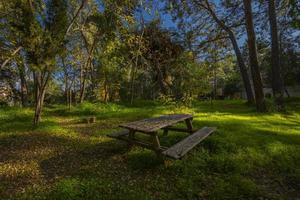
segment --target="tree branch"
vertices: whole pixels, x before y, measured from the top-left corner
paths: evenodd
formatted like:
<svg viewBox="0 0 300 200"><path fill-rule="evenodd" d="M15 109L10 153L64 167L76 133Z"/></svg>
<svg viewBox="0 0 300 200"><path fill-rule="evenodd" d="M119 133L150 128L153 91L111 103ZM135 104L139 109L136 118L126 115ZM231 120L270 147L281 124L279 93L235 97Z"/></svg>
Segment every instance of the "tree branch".
<svg viewBox="0 0 300 200"><path fill-rule="evenodd" d="M7 58L2 64L0 69L1 69L12 59L14 55L18 53L22 48L20 45L16 50L15 49L11 55L11 57Z"/></svg>
<svg viewBox="0 0 300 200"><path fill-rule="evenodd" d="M71 21L66 31L65 35L67 35L74 23L80 12L84 7L84 6L87 2L89 0L82 0L82 2L75 15Z"/></svg>

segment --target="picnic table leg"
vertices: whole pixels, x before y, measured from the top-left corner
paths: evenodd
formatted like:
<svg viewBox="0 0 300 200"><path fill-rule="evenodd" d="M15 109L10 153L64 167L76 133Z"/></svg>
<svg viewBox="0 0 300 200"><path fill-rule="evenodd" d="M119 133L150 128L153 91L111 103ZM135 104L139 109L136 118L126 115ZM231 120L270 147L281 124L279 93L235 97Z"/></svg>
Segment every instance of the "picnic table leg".
<svg viewBox="0 0 300 200"><path fill-rule="evenodd" d="M161 158L162 160L161 148L159 140L157 133L156 131L152 136L154 150L155 150L156 154L160 160Z"/></svg>
<svg viewBox="0 0 300 200"><path fill-rule="evenodd" d="M130 130L129 132L128 139L129 137L128 148L131 149L133 145L133 143L135 132L134 130Z"/></svg>
<svg viewBox="0 0 300 200"><path fill-rule="evenodd" d="M192 118L190 118L185 120L187 127L188 130L191 135L193 132Z"/></svg>

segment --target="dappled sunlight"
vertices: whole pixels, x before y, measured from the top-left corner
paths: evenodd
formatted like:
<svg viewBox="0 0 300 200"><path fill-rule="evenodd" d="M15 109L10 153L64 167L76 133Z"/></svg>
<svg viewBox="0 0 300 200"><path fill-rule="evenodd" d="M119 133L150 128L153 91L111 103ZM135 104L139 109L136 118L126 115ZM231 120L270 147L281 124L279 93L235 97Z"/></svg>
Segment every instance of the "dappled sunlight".
<svg viewBox="0 0 300 200"><path fill-rule="evenodd" d="M5 179L13 179L19 177L25 177L29 178L38 175L39 167L38 163L33 161L28 162L24 161L15 161L13 162L1 163L0 166L0 176Z"/></svg>

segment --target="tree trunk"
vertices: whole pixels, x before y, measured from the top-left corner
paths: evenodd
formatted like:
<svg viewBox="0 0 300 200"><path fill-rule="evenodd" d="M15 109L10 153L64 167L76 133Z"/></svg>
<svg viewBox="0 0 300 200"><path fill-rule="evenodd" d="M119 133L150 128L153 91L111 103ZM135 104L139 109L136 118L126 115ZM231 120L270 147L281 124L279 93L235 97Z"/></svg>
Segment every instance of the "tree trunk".
<svg viewBox="0 0 300 200"><path fill-rule="evenodd" d="M71 110L72 100L72 91L70 87L68 90L69 95L67 96L69 97L68 102L68 106L69 110Z"/></svg>
<svg viewBox="0 0 300 200"><path fill-rule="evenodd" d="M221 21L211 7L208 1L206 1L206 6L203 8L206 9L208 11L214 20L219 26L222 29L227 33L231 42L237 59L238 67L239 67L243 82L243 83L247 97L248 104L249 103L254 103L254 97L251 85L250 80L245 63L241 52L236 39L235 35L231 29L222 21Z"/></svg>
<svg viewBox="0 0 300 200"><path fill-rule="evenodd" d="M108 83L107 78L106 72L104 75L105 80L104 81L104 102L107 103L108 101L108 85L107 81Z"/></svg>
<svg viewBox="0 0 300 200"><path fill-rule="evenodd" d="M272 84L273 94L278 111L283 111L284 109L284 95L283 82L281 74L280 66L279 47L278 33L277 26L276 11L275 4L274 0L270 0L268 1L269 21L270 25L271 43L271 56L272 76Z"/></svg>
<svg viewBox="0 0 300 200"><path fill-rule="evenodd" d="M84 100L84 95L85 97L84 93L85 95L86 83L85 85L86 80L84 77L82 85L80 92L80 98L79 102L82 103Z"/></svg>
<svg viewBox="0 0 300 200"><path fill-rule="evenodd" d="M290 98L290 95L286 87L284 87L284 90L288 98Z"/></svg>
<svg viewBox="0 0 300 200"><path fill-rule="evenodd" d="M134 99L134 87L135 73L135 67L137 66L132 66L131 69L131 73L130 88L130 103L132 106Z"/></svg>
<svg viewBox="0 0 300 200"><path fill-rule="evenodd" d="M237 60L238 65L239 67L243 82L247 98L248 103L254 103L255 101L251 85L250 80L245 63L240 50L238 44L234 35L232 31L229 32L229 37L232 43L233 47Z"/></svg>
<svg viewBox="0 0 300 200"><path fill-rule="evenodd" d="M257 111L261 112L265 112L266 111L266 107L263 90L263 86L258 63L256 45L256 41L253 23L252 14L251 0L243 0L246 23L246 28L247 32L248 40L249 57L253 82L255 94L256 104Z"/></svg>
<svg viewBox="0 0 300 200"><path fill-rule="evenodd" d="M41 119L41 115L44 102L45 93L47 84L50 77L50 72L43 72L45 73L38 72L34 72L34 77L35 95L35 112L33 124L36 125L34 126L38 125Z"/></svg>
<svg viewBox="0 0 300 200"><path fill-rule="evenodd" d="M42 90L42 92L39 88L38 91L39 89L37 96L35 106L35 112L34 121L34 125L38 125L41 119L41 115L44 101L45 91L46 90Z"/></svg>
<svg viewBox="0 0 300 200"><path fill-rule="evenodd" d="M158 63L156 63L155 68L156 66L157 75L157 79L159 84L160 90L160 91L164 96L168 95L168 92L167 87L165 83L163 74Z"/></svg>
<svg viewBox="0 0 300 200"><path fill-rule="evenodd" d="M18 101L19 99L19 93L15 86L15 84L13 80L8 79L8 84L11 90L11 92L12 92L10 97L12 98L14 106Z"/></svg>
<svg viewBox="0 0 300 200"><path fill-rule="evenodd" d="M65 91L64 89L65 101L66 105L70 104L69 103L69 79L67 67L66 67L64 58L62 56L62 60L61 58L62 62L64 75L64 77Z"/></svg>
<svg viewBox="0 0 300 200"><path fill-rule="evenodd" d="M20 81L21 97L21 101L22 107L28 106L27 105L28 95L27 82L25 76L25 67L23 64L22 66L18 66L19 72Z"/></svg>
<svg viewBox="0 0 300 200"><path fill-rule="evenodd" d="M85 82L86 84L86 79L85 75L84 70L81 65L80 72L80 90L79 103L82 103L84 99L85 89L86 89L86 85Z"/></svg>
<svg viewBox="0 0 300 200"><path fill-rule="evenodd" d="M217 92L217 83L216 70L214 66L213 71L213 77L214 75L213 82L213 99L216 100Z"/></svg>
<svg viewBox="0 0 300 200"><path fill-rule="evenodd" d="M69 92L68 77L66 73L65 74L65 92L64 90L65 96L65 101L67 102L65 102L67 106L69 103Z"/></svg>

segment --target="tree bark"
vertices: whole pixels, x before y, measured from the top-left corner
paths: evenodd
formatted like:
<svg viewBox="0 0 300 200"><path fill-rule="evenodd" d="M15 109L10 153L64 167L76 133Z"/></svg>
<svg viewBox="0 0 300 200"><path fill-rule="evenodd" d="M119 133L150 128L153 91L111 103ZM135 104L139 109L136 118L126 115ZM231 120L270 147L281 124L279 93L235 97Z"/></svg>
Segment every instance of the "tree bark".
<svg viewBox="0 0 300 200"><path fill-rule="evenodd" d="M159 83L161 93L166 96L167 94L168 96L168 92L166 84L164 80L164 77L162 72L159 66L158 67L158 63L156 66L157 72L158 83Z"/></svg>
<svg viewBox="0 0 300 200"><path fill-rule="evenodd" d="M204 9L206 9L221 29L225 31L228 35L233 47L237 60L238 67L239 67L243 82L243 83L247 97L248 104L249 103L254 103L254 97L252 89L250 80L245 63L241 52L236 39L235 35L231 29L222 21L221 21L211 7L208 1L206 1L206 6L204 6Z"/></svg>
<svg viewBox="0 0 300 200"><path fill-rule="evenodd" d="M66 78L65 83L65 99L66 103L65 101L66 105L69 105L69 98L70 100L69 96L70 92L69 94L70 88L69 90L68 82L66 81L68 81L66 77L65 80Z"/></svg>
<svg viewBox="0 0 300 200"><path fill-rule="evenodd" d="M214 76L213 81L213 99L216 100L217 92L217 83L216 70L214 66L213 71L213 78Z"/></svg>
<svg viewBox="0 0 300 200"><path fill-rule="evenodd" d="M86 76L83 68L81 65L80 72L80 90L79 103L82 103L84 99L84 97L86 86Z"/></svg>
<svg viewBox="0 0 300 200"><path fill-rule="evenodd" d="M104 85L103 83L104 87L104 102L107 103L108 101L109 96L107 95L109 95L108 92L108 84L107 75L105 71L104 76Z"/></svg>
<svg viewBox="0 0 300 200"><path fill-rule="evenodd" d="M61 58L64 75L64 77L65 91L64 89L65 101L66 105L70 104L69 103L69 76L66 64L65 65L65 60L63 57Z"/></svg>
<svg viewBox="0 0 300 200"><path fill-rule="evenodd" d="M243 82L245 90L247 97L248 103L254 103L255 101L251 85L250 80L244 60L241 52L237 42L235 36L231 30L229 33L229 37L233 46L234 51L236 56L238 65L239 67Z"/></svg>
<svg viewBox="0 0 300 200"><path fill-rule="evenodd" d="M131 73L130 88L130 103L132 106L134 99L134 98L135 93L134 95L135 90L134 92L135 85L134 87L135 73L135 67L138 67L136 66L137 65L131 67Z"/></svg>
<svg viewBox="0 0 300 200"><path fill-rule="evenodd" d="M290 95L286 87L284 87L284 90L288 98L290 98Z"/></svg>
<svg viewBox="0 0 300 200"><path fill-rule="evenodd" d="M20 81L21 97L21 101L22 107L23 107L27 106L28 94L27 82L25 76L25 67L23 64L22 66L18 66L19 72Z"/></svg>
<svg viewBox="0 0 300 200"><path fill-rule="evenodd" d="M261 112L265 112L266 111L266 107L263 90L263 86L258 62L256 44L256 37L255 35L253 22L252 15L252 11L251 0L243 0L244 6L245 17L246 23L246 27L248 39L247 44L248 42L249 56L250 64L253 81L254 89L255 93L256 105L257 111Z"/></svg>
<svg viewBox="0 0 300 200"><path fill-rule="evenodd" d="M65 92L64 90L65 96L65 101L67 102L65 102L67 106L69 103L69 92L70 88L69 86L69 82L68 78L69 80L68 74L66 70L64 70L64 74L65 78L64 76L65 81L64 79L65 83Z"/></svg>
<svg viewBox="0 0 300 200"><path fill-rule="evenodd" d="M268 5L269 21L270 25L271 43L271 57L272 77L272 86L274 99L277 106L278 111L283 111L284 109L284 95L283 80L281 75L280 64L279 48L278 31L277 26L276 11L275 4L274 0L268 0Z"/></svg>
<svg viewBox="0 0 300 200"><path fill-rule="evenodd" d="M34 76L35 94L35 112L33 124L36 126L38 125L41 119L41 115L43 107L45 94L46 90L46 87L50 77L50 72L34 72Z"/></svg>
<svg viewBox="0 0 300 200"><path fill-rule="evenodd" d="M41 90L43 91L38 91L37 97L36 99L35 110L34 125L38 125L40 123L42 110L44 101L45 91L46 90Z"/></svg>
<svg viewBox="0 0 300 200"><path fill-rule="evenodd" d="M68 91L69 92L69 96L68 105L69 110L71 110L72 100L72 91L70 87Z"/></svg>

